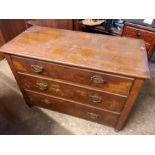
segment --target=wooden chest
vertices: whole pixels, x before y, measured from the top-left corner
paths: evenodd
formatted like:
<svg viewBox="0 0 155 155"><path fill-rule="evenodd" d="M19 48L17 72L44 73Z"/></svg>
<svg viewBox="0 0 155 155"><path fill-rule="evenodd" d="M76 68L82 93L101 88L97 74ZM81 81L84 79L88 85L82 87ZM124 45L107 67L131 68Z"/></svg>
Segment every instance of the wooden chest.
<svg viewBox="0 0 155 155"><path fill-rule="evenodd" d="M153 53L155 45L155 29L144 26L139 25L126 22L125 23L123 30L122 35L122 36L135 38L139 39L143 39L145 43L147 54L149 59L150 59Z"/></svg>
<svg viewBox="0 0 155 155"><path fill-rule="evenodd" d="M141 40L93 34L79 32L75 32L67 30L54 29L45 27L33 26L0 48L0 52L4 53L17 81L18 84L22 92L26 102L30 106L37 106L68 114L113 127L117 130L122 129L125 123L143 83L145 79L149 79L150 75L144 42Z"/></svg>

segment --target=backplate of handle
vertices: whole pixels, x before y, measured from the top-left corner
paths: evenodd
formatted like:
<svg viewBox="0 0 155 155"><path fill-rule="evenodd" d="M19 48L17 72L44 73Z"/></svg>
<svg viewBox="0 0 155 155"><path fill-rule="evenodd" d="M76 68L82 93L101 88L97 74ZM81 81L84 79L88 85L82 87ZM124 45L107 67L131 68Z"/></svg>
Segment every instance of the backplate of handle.
<svg viewBox="0 0 155 155"><path fill-rule="evenodd" d="M92 81L97 84L102 84L107 82L101 77L103 76L98 75L94 75L90 78L91 80Z"/></svg>
<svg viewBox="0 0 155 155"><path fill-rule="evenodd" d="M31 65L31 68L34 72L39 73L43 72L43 67L41 66L35 65Z"/></svg>
<svg viewBox="0 0 155 155"><path fill-rule="evenodd" d="M87 112L88 116L92 119L96 119L100 116L98 114L90 112Z"/></svg>
<svg viewBox="0 0 155 155"><path fill-rule="evenodd" d="M43 103L47 104L51 104L51 103L46 97L43 101L42 99Z"/></svg>
<svg viewBox="0 0 155 155"><path fill-rule="evenodd" d="M93 95L89 96L90 100L94 103L101 103L102 101L102 97L97 95Z"/></svg>
<svg viewBox="0 0 155 155"><path fill-rule="evenodd" d="M43 82L37 82L36 85L36 87L40 89L41 90L47 90L48 88L48 84Z"/></svg>

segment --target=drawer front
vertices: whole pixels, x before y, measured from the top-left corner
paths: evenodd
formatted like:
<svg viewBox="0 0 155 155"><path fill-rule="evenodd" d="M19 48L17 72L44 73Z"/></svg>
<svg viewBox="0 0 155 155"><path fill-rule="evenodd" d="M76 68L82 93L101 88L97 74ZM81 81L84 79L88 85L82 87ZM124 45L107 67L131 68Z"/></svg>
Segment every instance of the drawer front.
<svg viewBox="0 0 155 155"><path fill-rule="evenodd" d="M55 79L59 79L67 81L85 85L96 88L114 93L125 95L128 95L130 88L132 84L133 80L132 78L128 78L121 76L115 76L110 74L106 74L95 72L89 70L85 70L71 67L60 65L53 63L49 63L32 59L23 58L19 57L12 56L12 61L14 66L18 72L23 72L40 75L47 76L48 76Z"/></svg>
<svg viewBox="0 0 155 155"><path fill-rule="evenodd" d="M142 39L147 42L152 43L154 40L155 34L152 32L145 30L143 30L141 29L128 26L126 26L125 31L123 35L128 37L132 37L140 39Z"/></svg>
<svg viewBox="0 0 155 155"><path fill-rule="evenodd" d="M21 80L22 85L24 88L25 89L36 91L42 93L64 98L87 104L94 107L106 109L117 112L120 112L122 109L124 105L126 98L126 97L107 93L99 91L96 91L92 89L85 88L56 81L44 79L37 77L29 76L21 74L19 74L19 76Z"/></svg>
<svg viewBox="0 0 155 155"><path fill-rule="evenodd" d="M118 115L108 112L102 110L98 110L93 108L82 105L68 101L67 100L59 99L55 97L40 94L28 91L27 90L27 94L32 105L38 106L49 109L59 112L71 115L82 118L99 123L108 125L114 127L118 119L119 115Z"/></svg>

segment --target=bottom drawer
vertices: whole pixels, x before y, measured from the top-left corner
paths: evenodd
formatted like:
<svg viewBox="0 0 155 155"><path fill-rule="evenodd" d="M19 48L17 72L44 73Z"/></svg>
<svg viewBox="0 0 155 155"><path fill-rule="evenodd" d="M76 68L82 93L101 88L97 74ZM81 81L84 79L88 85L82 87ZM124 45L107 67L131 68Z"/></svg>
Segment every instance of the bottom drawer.
<svg viewBox="0 0 155 155"><path fill-rule="evenodd" d="M70 101L65 99L61 99L54 96L45 95L38 93L30 91L26 91L30 101L32 105L33 105L49 109L59 112L82 118L99 123L108 125L114 127L118 119L119 115L105 111L97 109L91 107L76 103L76 102L74 103Z"/></svg>

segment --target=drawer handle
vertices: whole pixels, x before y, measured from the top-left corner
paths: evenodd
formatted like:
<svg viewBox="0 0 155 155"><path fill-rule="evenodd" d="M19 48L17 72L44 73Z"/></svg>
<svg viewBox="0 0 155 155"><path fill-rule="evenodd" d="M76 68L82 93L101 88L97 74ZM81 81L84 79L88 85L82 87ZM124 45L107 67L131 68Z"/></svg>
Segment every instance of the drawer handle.
<svg viewBox="0 0 155 155"><path fill-rule="evenodd" d="M102 101L102 97L101 97L97 95L91 95L93 96L89 96L92 102L95 103L101 103Z"/></svg>
<svg viewBox="0 0 155 155"><path fill-rule="evenodd" d="M91 77L91 79L94 83L99 84L106 83L106 82L102 77L98 75L95 75Z"/></svg>
<svg viewBox="0 0 155 155"><path fill-rule="evenodd" d="M36 65L31 65L32 70L37 73L39 73L43 72L43 67Z"/></svg>
<svg viewBox="0 0 155 155"><path fill-rule="evenodd" d="M41 90L47 90L48 89L48 85L49 84L45 83L40 82L42 83L37 82L36 85L36 87L40 89Z"/></svg>
<svg viewBox="0 0 155 155"><path fill-rule="evenodd" d="M48 99L44 99L43 102L46 104L51 104L51 103Z"/></svg>
<svg viewBox="0 0 155 155"><path fill-rule="evenodd" d="M136 34L138 38L139 37L141 36L141 32L137 32Z"/></svg>
<svg viewBox="0 0 155 155"><path fill-rule="evenodd" d="M95 113L87 112L88 116L92 119L96 119L100 116L99 115Z"/></svg>

